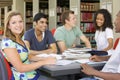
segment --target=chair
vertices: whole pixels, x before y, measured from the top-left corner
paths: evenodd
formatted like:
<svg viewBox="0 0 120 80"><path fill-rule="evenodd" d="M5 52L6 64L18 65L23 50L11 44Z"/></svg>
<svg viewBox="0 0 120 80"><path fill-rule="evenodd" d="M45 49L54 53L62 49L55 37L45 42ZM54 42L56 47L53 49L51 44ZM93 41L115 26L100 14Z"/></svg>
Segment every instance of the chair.
<svg viewBox="0 0 120 80"><path fill-rule="evenodd" d="M60 54L60 50L58 45L56 40L57 53L58 54ZM52 28L54 29L51 29L51 32L54 37L54 34L56 30L56 28Z"/></svg>
<svg viewBox="0 0 120 80"><path fill-rule="evenodd" d="M53 28L51 31L51 32L53 36L56 30L56 28Z"/></svg>
<svg viewBox="0 0 120 80"><path fill-rule="evenodd" d="M12 72L9 64L5 57L3 55L1 51L0 52L0 80L14 80L14 78L12 76Z"/></svg>
<svg viewBox="0 0 120 80"><path fill-rule="evenodd" d="M114 44L113 48L114 50L117 46L120 38L117 38Z"/></svg>

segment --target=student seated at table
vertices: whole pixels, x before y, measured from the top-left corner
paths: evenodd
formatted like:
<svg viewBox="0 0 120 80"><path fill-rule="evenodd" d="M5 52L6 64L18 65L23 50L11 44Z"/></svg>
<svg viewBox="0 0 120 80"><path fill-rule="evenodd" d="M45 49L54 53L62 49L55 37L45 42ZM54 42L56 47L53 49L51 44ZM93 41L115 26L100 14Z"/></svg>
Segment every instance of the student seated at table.
<svg viewBox="0 0 120 80"><path fill-rule="evenodd" d="M120 48L120 43L119 42L117 48L118 48L116 51L114 51L114 55L113 53L110 58L103 68L102 71L98 71L93 68L90 66L86 64L81 64L82 70L81 71L88 75L90 75L95 76L101 78L99 79L98 80L119 80L120 78L120 50L119 50ZM120 10L119 13L118 12L114 25L115 23L116 28L115 26L116 32L119 32L120 34ZM85 78L79 80L91 80L91 78L83 79ZM94 78L94 80L97 80L97 79Z"/></svg>
<svg viewBox="0 0 120 80"><path fill-rule="evenodd" d="M37 69L44 65L50 64L54 64L56 63L56 59L51 57L50 59L50 57L45 59L43 59L39 61L31 63L30 60L30 58L28 58L28 54L29 52L23 40L22 41L22 37L24 33L24 25L23 18L21 14L22 13L20 13L16 11L10 11L6 16L5 21L4 34L4 38L3 38L1 43L2 51L4 56L7 60L9 63L11 67L11 70L13 74L13 78L10 80L55 80L51 78L44 75L44 76L40 74L41 73L35 70Z"/></svg>
<svg viewBox="0 0 120 80"><path fill-rule="evenodd" d="M56 47L55 40L52 34L47 28L47 16L45 14L41 13L38 13L34 16L33 21L33 27L35 27L25 32L24 39L25 42L27 46L30 50L30 53L34 55L45 53L49 54L50 53L57 53L57 49Z"/></svg>
<svg viewBox="0 0 120 80"><path fill-rule="evenodd" d="M91 45L89 41L86 37L82 32L79 27L76 26L76 18L74 12L70 10L63 12L62 17L63 26L59 27L60 28L57 28L54 34L54 36L57 42L57 44L59 48L61 53L65 51L67 48L71 48L76 46L75 43L76 38L79 37L79 39L80 39L84 42L86 47L91 48Z"/></svg>
<svg viewBox="0 0 120 80"><path fill-rule="evenodd" d="M97 44L96 48L97 46L97 50L106 51L108 51L112 49L113 47L113 27L111 15L107 9L98 9L100 10L96 11L95 16L95 20L94 21L96 29L95 36L96 46Z"/></svg>
<svg viewBox="0 0 120 80"><path fill-rule="evenodd" d="M97 50L93 51L95 50L91 51L92 54L97 54L93 56L90 58L90 59L94 61L97 61L108 60L111 54L110 54L112 50L113 44L113 27L112 22L111 15L108 10L104 9L100 9L96 12L95 17L95 24L96 30L95 35L95 39L97 46ZM108 53L108 56L96 56L99 55L107 55Z"/></svg>

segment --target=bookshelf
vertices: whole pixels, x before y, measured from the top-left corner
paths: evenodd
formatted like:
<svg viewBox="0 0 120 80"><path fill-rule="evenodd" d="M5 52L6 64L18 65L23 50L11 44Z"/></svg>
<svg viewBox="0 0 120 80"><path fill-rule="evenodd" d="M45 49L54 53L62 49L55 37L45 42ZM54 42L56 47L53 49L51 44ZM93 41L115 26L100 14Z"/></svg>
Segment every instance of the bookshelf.
<svg viewBox="0 0 120 80"><path fill-rule="evenodd" d="M4 29L4 21L6 13L10 11L11 10L12 10L11 6L8 6L0 8L0 35L3 35Z"/></svg>
<svg viewBox="0 0 120 80"><path fill-rule="evenodd" d="M39 0L39 12L46 14L48 16L49 11L48 8L49 4L48 6L48 0Z"/></svg>
<svg viewBox="0 0 120 80"><path fill-rule="evenodd" d="M63 11L64 13L64 11L69 9L69 0L57 0L57 10L56 8L57 14L57 26L61 26L62 24L61 19L61 15Z"/></svg>
<svg viewBox="0 0 120 80"><path fill-rule="evenodd" d="M5 26L4 25L4 19L5 15L4 17L5 11L5 9L3 8L1 8L1 27Z"/></svg>
<svg viewBox="0 0 120 80"><path fill-rule="evenodd" d="M26 8L25 12L26 10L26 30L28 30L32 28L33 26L33 17L34 17L33 13L36 14L36 13L40 12L46 14L48 16L49 11L48 10L48 0L38 0L39 3L37 4L37 1L36 3L35 1L37 7L37 5L39 6L35 9L37 10L38 8L38 11L36 12L34 12L33 8L34 4L33 6L33 1L26 1L25 8Z"/></svg>
<svg viewBox="0 0 120 80"><path fill-rule="evenodd" d="M12 6L8 6L8 12L12 10Z"/></svg>
<svg viewBox="0 0 120 80"><path fill-rule="evenodd" d="M25 13L26 17L26 30L28 30L32 28L33 20L33 16L32 12L33 14L32 9L33 11L32 6L32 2L26 2L25 9L26 7L26 15Z"/></svg>
<svg viewBox="0 0 120 80"><path fill-rule="evenodd" d="M39 11L40 13L44 13L47 17L47 21L49 17L48 16L49 12L48 8L49 4L48 5L48 0L39 0ZM49 25L49 20L48 23ZM49 27L48 26L48 28L49 28Z"/></svg>
<svg viewBox="0 0 120 80"><path fill-rule="evenodd" d="M4 15L5 11L4 13L4 8L0 8L0 35L3 35L4 21Z"/></svg>
<svg viewBox="0 0 120 80"><path fill-rule="evenodd" d="M96 44L94 39L95 33L95 29L93 19L94 21L94 16L95 12L99 9L100 3L99 5L100 1L98 0L90 0L92 1L88 0L81 0L80 5L80 28L82 31L86 36L88 38L92 45L92 47L95 47ZM81 44L83 44L82 41Z"/></svg>

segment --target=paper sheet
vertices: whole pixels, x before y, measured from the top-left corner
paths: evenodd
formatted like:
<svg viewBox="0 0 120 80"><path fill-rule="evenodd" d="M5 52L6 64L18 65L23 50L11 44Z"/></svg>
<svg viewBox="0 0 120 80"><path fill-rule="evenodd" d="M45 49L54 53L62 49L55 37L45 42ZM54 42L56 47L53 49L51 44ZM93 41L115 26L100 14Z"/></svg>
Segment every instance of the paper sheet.
<svg viewBox="0 0 120 80"><path fill-rule="evenodd" d="M56 63L56 65L67 65L75 62L76 61L70 60L58 60Z"/></svg>
<svg viewBox="0 0 120 80"><path fill-rule="evenodd" d="M62 55L53 54L49 54L43 53L45 54L40 54L35 56L44 58L48 57L54 57L58 60L62 59Z"/></svg>
<svg viewBox="0 0 120 80"><path fill-rule="evenodd" d="M91 61L88 59L81 59L79 60L75 60L76 62L83 63L87 63Z"/></svg>
<svg viewBox="0 0 120 80"><path fill-rule="evenodd" d="M87 47L83 48L69 48L68 51L73 52L82 52L91 51L93 49L89 48L85 48Z"/></svg>
<svg viewBox="0 0 120 80"><path fill-rule="evenodd" d="M94 64L106 63L107 61L95 62L91 61L88 59L82 59L78 60L74 60L77 62L81 63Z"/></svg>

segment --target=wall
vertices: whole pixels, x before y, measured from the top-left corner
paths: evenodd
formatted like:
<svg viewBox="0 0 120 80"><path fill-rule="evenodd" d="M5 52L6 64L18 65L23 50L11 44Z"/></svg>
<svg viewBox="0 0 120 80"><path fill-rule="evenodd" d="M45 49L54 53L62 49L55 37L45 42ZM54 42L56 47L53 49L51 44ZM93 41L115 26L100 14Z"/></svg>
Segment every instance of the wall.
<svg viewBox="0 0 120 80"><path fill-rule="evenodd" d="M33 18L35 14L39 12L39 0L34 0L33 3Z"/></svg>
<svg viewBox="0 0 120 80"><path fill-rule="evenodd" d="M77 26L80 27L80 0L70 0L70 10L73 10L75 13L77 20Z"/></svg>
<svg viewBox="0 0 120 80"><path fill-rule="evenodd" d="M12 10L17 10L21 12L24 17L24 0L13 0Z"/></svg>
<svg viewBox="0 0 120 80"><path fill-rule="evenodd" d="M16 10L20 12L23 16L25 22L25 1L23 0L13 0L12 10ZM24 24L25 26L25 23Z"/></svg>
<svg viewBox="0 0 120 80"><path fill-rule="evenodd" d="M120 0L113 0L113 13L112 18L113 16L113 22L115 20L116 16L116 15L120 9ZM120 37L120 33L115 33L115 29L114 31L115 39L119 37Z"/></svg>
<svg viewBox="0 0 120 80"><path fill-rule="evenodd" d="M50 30L54 28L57 28L57 19L56 18L57 14L56 10L57 6L56 7L57 3L57 0L49 0L49 28Z"/></svg>

